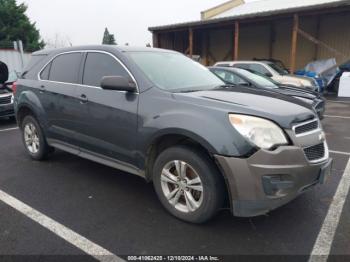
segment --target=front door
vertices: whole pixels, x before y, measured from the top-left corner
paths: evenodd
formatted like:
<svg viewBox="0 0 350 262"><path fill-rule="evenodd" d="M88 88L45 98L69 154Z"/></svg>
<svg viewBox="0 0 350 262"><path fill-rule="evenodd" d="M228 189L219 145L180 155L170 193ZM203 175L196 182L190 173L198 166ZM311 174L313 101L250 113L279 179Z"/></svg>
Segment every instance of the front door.
<svg viewBox="0 0 350 262"><path fill-rule="evenodd" d="M86 109L86 113L80 121L81 127L77 135L81 145L81 151L86 150L96 154L106 156L122 162L135 165L135 155L137 123L137 116L138 94L121 91L105 90L100 87L101 79L105 76L122 76L130 78L129 74L119 61L112 55L96 51L87 53L82 78L82 84L78 89L78 98L83 99L81 103L83 103Z"/></svg>

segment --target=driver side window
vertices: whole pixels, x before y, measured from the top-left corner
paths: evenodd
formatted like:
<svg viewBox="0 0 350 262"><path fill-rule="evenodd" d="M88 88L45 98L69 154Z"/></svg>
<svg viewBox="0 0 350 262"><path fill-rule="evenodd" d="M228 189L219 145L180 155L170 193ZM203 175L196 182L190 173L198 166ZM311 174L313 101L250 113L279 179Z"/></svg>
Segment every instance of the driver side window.
<svg viewBox="0 0 350 262"><path fill-rule="evenodd" d="M84 85L100 87L101 79L105 76L121 76L125 77L129 79L130 77L128 73L121 64L117 61L111 56L107 54L101 53L95 53L91 52L87 54L85 64L83 78L83 83Z"/></svg>

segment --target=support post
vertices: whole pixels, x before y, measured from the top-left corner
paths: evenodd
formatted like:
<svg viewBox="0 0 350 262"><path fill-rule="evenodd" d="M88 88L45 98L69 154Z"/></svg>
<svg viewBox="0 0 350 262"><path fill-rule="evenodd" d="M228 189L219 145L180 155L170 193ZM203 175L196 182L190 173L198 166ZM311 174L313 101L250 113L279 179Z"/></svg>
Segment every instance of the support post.
<svg viewBox="0 0 350 262"><path fill-rule="evenodd" d="M272 21L270 24L270 28L269 45L269 58L272 59L273 57L273 50L275 39L275 29L274 24Z"/></svg>
<svg viewBox="0 0 350 262"><path fill-rule="evenodd" d="M239 31L240 27L239 26L239 22L237 21L235 21L234 32L234 39L233 56L233 61L238 60L239 50Z"/></svg>
<svg viewBox="0 0 350 262"><path fill-rule="evenodd" d="M299 18L298 14L294 14L293 21L292 37L291 48L290 67L290 72L293 74L295 72L296 66L296 62L297 44L298 36L299 22Z"/></svg>
<svg viewBox="0 0 350 262"><path fill-rule="evenodd" d="M191 28L189 28L189 55L191 59L193 55L193 29Z"/></svg>

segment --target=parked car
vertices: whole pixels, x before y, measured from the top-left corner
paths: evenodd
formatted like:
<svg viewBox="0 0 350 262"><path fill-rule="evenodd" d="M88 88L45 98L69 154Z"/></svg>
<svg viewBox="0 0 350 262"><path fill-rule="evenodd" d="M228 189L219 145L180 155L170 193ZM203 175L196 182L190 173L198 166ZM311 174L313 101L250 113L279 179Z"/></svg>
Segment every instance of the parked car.
<svg viewBox="0 0 350 262"><path fill-rule="evenodd" d="M153 181L155 190L163 206L173 215L183 220L195 223L207 221L219 210L225 207L225 198L234 215L246 217L261 215L289 202L308 189L325 182L330 173L331 162L322 126L315 112L301 101L278 94L272 94L263 90L240 88L228 90L225 84L205 67L185 56L173 51L158 49L105 46L87 46L36 52L32 55L34 60L18 81L15 96L15 109L25 149L33 159L43 160L56 148L143 177L148 181Z"/></svg>
<svg viewBox="0 0 350 262"><path fill-rule="evenodd" d="M13 103L14 99L12 89L12 82L8 82L9 78L9 72L8 68L6 64L0 61L0 118L14 118L14 107Z"/></svg>
<svg viewBox="0 0 350 262"><path fill-rule="evenodd" d="M279 65L269 61L226 61L224 62L218 62L213 66L226 67L231 67L245 69L257 72L271 78L276 81L282 84L308 89L314 91L318 91L320 89L316 80L311 78L292 75L286 70L280 67Z"/></svg>
<svg viewBox="0 0 350 262"><path fill-rule="evenodd" d="M328 91L333 92L337 94L339 90L339 87L340 79L344 72L350 72L350 60L349 60L339 66L339 68L336 73L336 74L330 82L328 86L327 87Z"/></svg>
<svg viewBox="0 0 350 262"><path fill-rule="evenodd" d="M209 70L216 74L221 79L226 83L232 85L241 86L245 86L251 88L256 88L268 90L271 92L276 92L297 98L307 103L312 106L320 118L323 119L325 110L325 99L322 95L317 92L313 91L281 84L266 76L258 73L238 68L220 67L209 67Z"/></svg>
<svg viewBox="0 0 350 262"><path fill-rule="evenodd" d="M281 69L288 73L290 73L290 71L281 60L268 58L253 58L254 61L267 62L271 62L277 65Z"/></svg>

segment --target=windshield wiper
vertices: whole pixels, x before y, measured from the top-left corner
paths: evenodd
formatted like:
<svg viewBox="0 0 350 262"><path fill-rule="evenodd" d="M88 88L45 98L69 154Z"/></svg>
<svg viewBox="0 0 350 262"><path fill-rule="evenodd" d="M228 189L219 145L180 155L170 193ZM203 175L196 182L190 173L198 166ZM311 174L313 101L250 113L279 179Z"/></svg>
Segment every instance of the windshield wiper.
<svg viewBox="0 0 350 262"><path fill-rule="evenodd" d="M236 87L236 85L232 84L223 84L225 85L220 85L215 87L212 89L210 90L215 90L226 89L234 87Z"/></svg>

